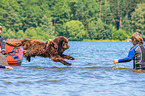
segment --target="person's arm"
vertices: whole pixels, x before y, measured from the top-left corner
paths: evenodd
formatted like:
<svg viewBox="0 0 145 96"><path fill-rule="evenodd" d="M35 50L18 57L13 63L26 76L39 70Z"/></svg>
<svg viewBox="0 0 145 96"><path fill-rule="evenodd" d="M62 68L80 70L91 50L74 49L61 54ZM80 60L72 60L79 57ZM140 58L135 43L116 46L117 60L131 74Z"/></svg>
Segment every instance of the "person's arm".
<svg viewBox="0 0 145 96"><path fill-rule="evenodd" d="M128 57L124 57L126 58L119 59L118 62L118 63L127 62L131 61L132 59Z"/></svg>
<svg viewBox="0 0 145 96"><path fill-rule="evenodd" d="M5 66L6 69L14 69L10 66Z"/></svg>
<svg viewBox="0 0 145 96"><path fill-rule="evenodd" d="M1 38L1 52L4 56L5 52L5 40L2 36Z"/></svg>
<svg viewBox="0 0 145 96"><path fill-rule="evenodd" d="M114 59L114 63L117 63L128 62L132 60L135 54L135 50L138 46L130 50L128 56L124 58L120 59Z"/></svg>
<svg viewBox="0 0 145 96"><path fill-rule="evenodd" d="M128 57L124 57L126 58L118 59L114 59L114 63L118 63L127 62L131 61L132 59Z"/></svg>

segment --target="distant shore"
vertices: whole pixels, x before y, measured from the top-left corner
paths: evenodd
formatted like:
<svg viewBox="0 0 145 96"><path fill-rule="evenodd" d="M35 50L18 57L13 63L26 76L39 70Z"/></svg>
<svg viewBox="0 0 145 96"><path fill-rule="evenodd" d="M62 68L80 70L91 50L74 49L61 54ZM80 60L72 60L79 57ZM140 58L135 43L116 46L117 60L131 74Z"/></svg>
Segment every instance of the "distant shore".
<svg viewBox="0 0 145 96"><path fill-rule="evenodd" d="M107 39L103 40L95 40L85 39L82 41L110 41L114 42L115 41L119 41L130 42L131 40L132 39L120 40L111 40Z"/></svg>

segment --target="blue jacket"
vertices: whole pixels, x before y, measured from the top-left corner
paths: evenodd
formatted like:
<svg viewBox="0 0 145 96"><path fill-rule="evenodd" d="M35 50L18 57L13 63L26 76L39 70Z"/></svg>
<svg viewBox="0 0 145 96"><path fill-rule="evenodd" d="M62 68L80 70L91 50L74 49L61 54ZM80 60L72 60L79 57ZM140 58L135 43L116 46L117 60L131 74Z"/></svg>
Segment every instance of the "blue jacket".
<svg viewBox="0 0 145 96"><path fill-rule="evenodd" d="M145 67L145 61L143 61L145 58L145 47L144 49L145 45L140 44L139 46L139 44L131 48L128 54L128 56L122 59L119 59L118 61L119 63L124 62L128 62L132 60L135 60L133 61L134 69L139 69L137 68L141 69L140 68L142 69L142 67Z"/></svg>

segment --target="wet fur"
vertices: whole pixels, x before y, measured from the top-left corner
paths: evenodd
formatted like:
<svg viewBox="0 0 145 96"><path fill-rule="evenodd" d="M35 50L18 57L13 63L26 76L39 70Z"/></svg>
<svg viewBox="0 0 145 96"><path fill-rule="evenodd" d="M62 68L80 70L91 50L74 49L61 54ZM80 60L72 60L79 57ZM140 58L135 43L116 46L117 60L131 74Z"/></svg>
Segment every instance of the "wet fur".
<svg viewBox="0 0 145 96"><path fill-rule="evenodd" d="M64 60L65 59L75 60L74 59L74 58L68 55L64 55L63 52L67 49L69 48L68 41L68 39L62 36L60 36L56 38L52 41L54 42L52 43L48 41L45 43L38 40L28 39L19 40L21 41L21 42L19 46L22 46L24 50L24 52L23 50L24 55L29 62L30 62L31 58L32 57L39 56L43 57L47 57L51 58L54 62L60 62L64 64L65 65L69 66L72 65Z"/></svg>

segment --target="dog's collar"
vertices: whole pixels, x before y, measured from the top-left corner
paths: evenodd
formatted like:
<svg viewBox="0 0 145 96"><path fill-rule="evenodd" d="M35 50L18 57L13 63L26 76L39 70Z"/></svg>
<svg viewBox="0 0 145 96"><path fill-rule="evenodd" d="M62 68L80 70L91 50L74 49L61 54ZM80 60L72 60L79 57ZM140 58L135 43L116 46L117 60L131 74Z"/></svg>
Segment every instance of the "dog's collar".
<svg viewBox="0 0 145 96"><path fill-rule="evenodd" d="M53 47L57 49L56 44L53 42L47 41L51 43L49 44L53 44L55 46ZM49 43L47 43L46 47L46 51L48 49Z"/></svg>
<svg viewBox="0 0 145 96"><path fill-rule="evenodd" d="M58 49L57 48L57 47L55 43L53 42L49 43L54 45L54 48Z"/></svg>

